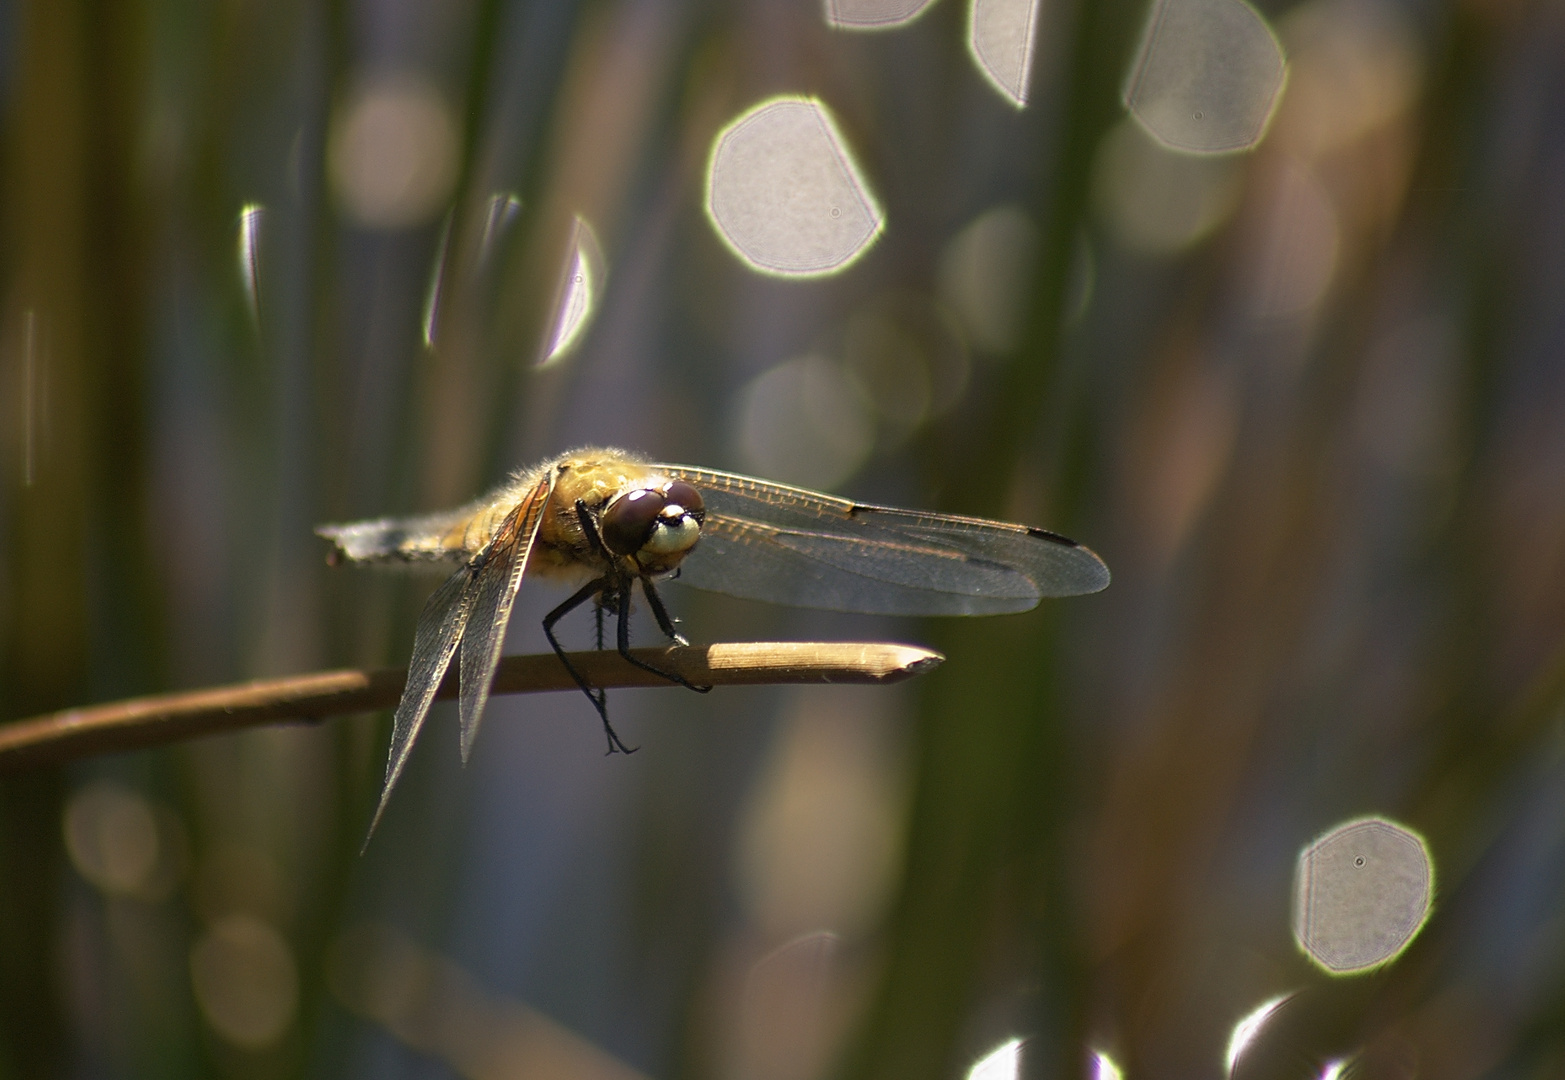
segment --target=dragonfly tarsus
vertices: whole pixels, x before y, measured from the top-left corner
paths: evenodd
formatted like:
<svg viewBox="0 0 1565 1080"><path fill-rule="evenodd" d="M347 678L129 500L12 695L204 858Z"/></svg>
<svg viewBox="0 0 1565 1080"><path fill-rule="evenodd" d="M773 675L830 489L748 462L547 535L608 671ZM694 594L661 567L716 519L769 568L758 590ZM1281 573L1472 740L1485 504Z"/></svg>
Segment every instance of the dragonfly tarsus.
<svg viewBox="0 0 1565 1080"><path fill-rule="evenodd" d="M660 629L669 638L677 645L687 646L690 642L674 628L677 620L671 618L650 578L643 575L641 579L644 593Z"/></svg>
<svg viewBox="0 0 1565 1080"><path fill-rule="evenodd" d="M644 576L640 579L646 597L660 628L677 646L688 646L689 641L675 630L675 621L669 615L650 577ZM693 684L681 676L668 673L664 674L683 687L701 693L709 693L713 686ZM627 585L627 596L630 589Z"/></svg>
<svg viewBox="0 0 1565 1080"><path fill-rule="evenodd" d="M618 650L621 657L633 665L688 689L704 693L712 688L694 685L680 674L668 671L638 658L630 652L629 635L629 611L633 582L626 580L619 589L617 598L618 620ZM667 614L665 609L658 620L662 629L678 644L687 644L679 636L669 632L672 627L666 623ZM662 606L660 601L655 600L656 593L647 589L649 583L644 577L641 583L656 611Z"/></svg>

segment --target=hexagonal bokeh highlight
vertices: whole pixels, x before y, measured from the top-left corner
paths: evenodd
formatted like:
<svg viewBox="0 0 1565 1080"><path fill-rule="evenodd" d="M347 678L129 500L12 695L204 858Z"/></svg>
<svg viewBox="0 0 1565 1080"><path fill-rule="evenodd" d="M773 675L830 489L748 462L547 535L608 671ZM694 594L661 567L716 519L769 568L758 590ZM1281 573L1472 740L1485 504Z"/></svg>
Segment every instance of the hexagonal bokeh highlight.
<svg viewBox="0 0 1565 1080"><path fill-rule="evenodd" d="M1016 108L1026 106L1037 47L1041 0L973 0L970 10L968 33L968 48L984 77Z"/></svg>
<svg viewBox="0 0 1565 1080"><path fill-rule="evenodd" d="M1294 934L1301 949L1322 968L1334 974L1353 974L1383 965L1395 958L1409 945L1429 916L1433 884L1433 866L1425 842L1410 830L1380 818L1366 818L1339 825L1306 847L1300 855L1295 881Z"/></svg>
<svg viewBox="0 0 1565 1080"><path fill-rule="evenodd" d="M884 219L845 141L824 105L816 99L784 96L762 102L729 124L716 138L708 172L706 210L719 235L739 258L760 272L787 277L810 277L839 272L863 254L880 234Z"/></svg>
<svg viewBox="0 0 1565 1080"><path fill-rule="evenodd" d="M828 25L841 29L858 30L874 30L891 29L904 26L918 18L933 0L825 0L824 14Z"/></svg>
<svg viewBox="0 0 1565 1080"><path fill-rule="evenodd" d="M1279 102L1286 78L1286 63L1281 46L1266 20L1244 0L1158 0L1152 5L1143 39L1123 91L1126 107L1150 135L1171 148L1194 153L1224 153L1245 150L1259 143Z"/></svg>

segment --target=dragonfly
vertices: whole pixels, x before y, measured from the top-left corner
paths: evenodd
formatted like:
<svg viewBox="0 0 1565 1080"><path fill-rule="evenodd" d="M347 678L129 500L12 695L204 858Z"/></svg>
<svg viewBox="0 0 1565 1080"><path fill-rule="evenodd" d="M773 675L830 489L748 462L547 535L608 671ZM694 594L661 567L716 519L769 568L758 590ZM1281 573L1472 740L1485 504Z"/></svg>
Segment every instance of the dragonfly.
<svg viewBox="0 0 1565 1080"><path fill-rule="evenodd" d="M554 632L561 618L593 601L601 650L606 613L617 621L617 651L626 661L693 690L708 690L636 656L630 650L631 595L639 587L661 632L674 644L686 645L655 584L676 575L682 584L750 600L837 611L901 616L1002 614L1030 610L1040 599L1094 593L1109 585L1110 570L1089 548L1044 529L986 519L865 504L805 489L701 467L651 462L636 454L612 448L584 448L520 471L484 498L447 512L318 527L317 533L335 544L329 561L452 571L426 604L417 622L407 681L394 717L387 772L370 832L378 825L444 677L456 657L462 760L468 760L484 712L517 592L524 576L568 582L576 589L542 620L548 643L601 717L610 751L629 752L609 722L605 690L590 684L575 667Z"/></svg>

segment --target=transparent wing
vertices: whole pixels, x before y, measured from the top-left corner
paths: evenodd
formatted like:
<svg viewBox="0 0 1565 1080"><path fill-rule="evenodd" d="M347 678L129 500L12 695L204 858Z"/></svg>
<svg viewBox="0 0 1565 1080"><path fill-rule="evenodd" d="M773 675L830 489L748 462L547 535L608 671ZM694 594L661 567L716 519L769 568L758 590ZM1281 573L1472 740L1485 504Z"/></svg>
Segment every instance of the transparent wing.
<svg viewBox="0 0 1565 1080"><path fill-rule="evenodd" d="M446 580L427 602L417 622L414 648L402 697L394 716L392 738L387 771L380 800L368 832L372 836L385 811L392 789L399 778L469 619L475 592L473 571L465 565Z"/></svg>
<svg viewBox="0 0 1565 1080"><path fill-rule="evenodd" d="M690 466L656 465L656 469L699 488L707 505L700 543L681 565L680 583L740 597L788 605L867 613L909 615L983 615L1028 610L1042 598L1098 592L1110 582L1109 570L1092 551L1065 538L1027 526L966 517L872 506L753 478Z"/></svg>
<svg viewBox="0 0 1565 1080"><path fill-rule="evenodd" d="M460 719L462 760L468 760L498 663L514 601L557 472L550 468L531 493L509 514L480 558L467 634L462 639L460 663Z"/></svg>

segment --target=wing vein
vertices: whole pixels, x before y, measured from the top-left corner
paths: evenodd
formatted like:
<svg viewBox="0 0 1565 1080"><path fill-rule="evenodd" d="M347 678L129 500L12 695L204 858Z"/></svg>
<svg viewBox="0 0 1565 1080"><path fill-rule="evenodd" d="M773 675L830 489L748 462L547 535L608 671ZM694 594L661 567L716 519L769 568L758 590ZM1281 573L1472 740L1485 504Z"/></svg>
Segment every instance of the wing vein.
<svg viewBox="0 0 1565 1080"><path fill-rule="evenodd" d="M1108 585L1108 570L1091 550L1040 529L977 518L869 505L715 470L677 465L653 466L700 489L708 507L700 544L683 563L679 580L685 584L750 599L855 612L910 615L973 615L1021 611L1035 606L1040 598L1094 592Z"/></svg>
<svg viewBox="0 0 1565 1080"><path fill-rule="evenodd" d="M472 607L474 575L470 567L464 566L450 576L428 600L418 620L413 653L403 694L394 715L391 745L382 793L365 842L372 836L386 809L391 792L401 775L434 698L468 622Z"/></svg>
<svg viewBox="0 0 1565 1080"><path fill-rule="evenodd" d="M516 596L554 484L555 470L550 469L526 498L508 515L484 552L476 588L472 620L463 640L460 661L460 719L462 762L468 761L489 694Z"/></svg>

